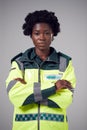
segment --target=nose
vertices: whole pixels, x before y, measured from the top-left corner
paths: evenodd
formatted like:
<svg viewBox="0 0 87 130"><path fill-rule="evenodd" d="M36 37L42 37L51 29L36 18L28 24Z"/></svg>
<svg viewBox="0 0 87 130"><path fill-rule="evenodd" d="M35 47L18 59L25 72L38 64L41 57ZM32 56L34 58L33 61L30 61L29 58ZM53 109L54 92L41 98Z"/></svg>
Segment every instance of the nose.
<svg viewBox="0 0 87 130"><path fill-rule="evenodd" d="M44 41L45 39L45 38L44 34L40 34L40 40Z"/></svg>

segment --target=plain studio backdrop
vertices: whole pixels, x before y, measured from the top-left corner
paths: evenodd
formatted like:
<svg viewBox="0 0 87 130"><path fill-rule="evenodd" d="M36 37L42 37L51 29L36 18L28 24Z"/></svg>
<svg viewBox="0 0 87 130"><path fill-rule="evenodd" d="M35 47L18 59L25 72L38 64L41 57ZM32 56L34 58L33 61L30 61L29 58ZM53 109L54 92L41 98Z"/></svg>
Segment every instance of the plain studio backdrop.
<svg viewBox="0 0 87 130"><path fill-rule="evenodd" d="M57 51L61 51L71 56L73 60L73 64L75 68L75 70L77 81L76 89L75 89L73 102L71 106L67 109L69 124L69 130L87 130L87 100L86 102L87 94L86 76L87 68L87 60L86 56L87 38L87 0L0 0L0 52L0 102L0 130L11 130L12 128L13 108L13 107L8 98L6 90L5 81L8 75L11 66L10 61L13 56L22 51L22 52L29 48L33 46L31 39L27 36L24 36L22 30L22 24L23 26L25 16L30 12L37 10L44 9L51 10L49 11L54 11L59 20L61 29L61 33L56 37L51 46L56 47Z"/></svg>

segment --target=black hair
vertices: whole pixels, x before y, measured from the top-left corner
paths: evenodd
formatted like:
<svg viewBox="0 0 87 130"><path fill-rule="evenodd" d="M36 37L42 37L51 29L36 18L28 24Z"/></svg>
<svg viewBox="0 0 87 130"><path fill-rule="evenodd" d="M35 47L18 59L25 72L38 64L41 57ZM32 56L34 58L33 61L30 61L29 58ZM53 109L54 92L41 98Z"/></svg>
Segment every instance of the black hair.
<svg viewBox="0 0 87 130"><path fill-rule="evenodd" d="M35 11L31 13L28 14L25 18L25 22L22 27L24 35L30 35L31 36L32 35L32 31L33 27L36 23L41 23L41 22L49 24L53 32L54 36L58 36L57 35L60 31L60 25L58 21L57 17L56 17L54 12L52 12L45 10L38 10L40 11Z"/></svg>

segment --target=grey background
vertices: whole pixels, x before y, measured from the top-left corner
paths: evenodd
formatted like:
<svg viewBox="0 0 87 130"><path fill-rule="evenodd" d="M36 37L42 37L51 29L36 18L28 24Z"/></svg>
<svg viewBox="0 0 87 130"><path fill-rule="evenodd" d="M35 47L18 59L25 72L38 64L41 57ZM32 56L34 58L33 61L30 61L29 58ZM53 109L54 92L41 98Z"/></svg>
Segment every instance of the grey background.
<svg viewBox="0 0 87 130"><path fill-rule="evenodd" d="M86 56L87 38L87 0L1 0L0 3L0 55L0 85L0 130L11 130L12 126L12 121L13 107L10 102L8 98L5 86L5 81L8 75L10 67L10 59L18 53L25 50L30 47L33 46L32 42L30 38L23 35L21 27L24 22L24 19L28 12L30 12L39 9L47 9L55 12L58 18L61 25L61 32L55 39L52 44L56 49L65 53L73 57L73 64L75 68L75 71L77 79L77 83L74 95L73 104L69 107L67 111L69 120L69 130L86 130L87 128L87 105L86 101L87 93L86 78L87 60Z"/></svg>

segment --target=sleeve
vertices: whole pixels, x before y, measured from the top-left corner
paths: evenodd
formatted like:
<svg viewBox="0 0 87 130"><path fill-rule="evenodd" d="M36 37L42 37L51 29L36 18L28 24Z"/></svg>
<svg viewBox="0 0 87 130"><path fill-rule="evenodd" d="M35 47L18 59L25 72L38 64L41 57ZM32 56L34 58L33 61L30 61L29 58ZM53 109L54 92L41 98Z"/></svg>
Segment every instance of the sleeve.
<svg viewBox="0 0 87 130"><path fill-rule="evenodd" d="M6 86L8 95L10 100L14 106L21 107L28 96L30 96L30 103L31 103L33 99L34 101L34 97L32 97L33 89L32 85L34 84L30 83L30 84L26 82L26 84L23 84L19 81L14 80L17 78L22 78L23 80L23 73L21 69L20 71L18 64L14 61L13 63L12 61L12 66L8 76L6 80Z"/></svg>
<svg viewBox="0 0 87 130"><path fill-rule="evenodd" d="M45 97L42 97L42 93L44 96L44 93L45 91L40 89L41 84L37 83L30 82L24 81L27 83L25 84L24 84L19 81L15 80L16 79L20 78L23 79L24 77L23 71L20 68L19 70L19 66L17 62L15 61L13 61L12 64L12 66L6 81L6 86L8 95L10 100L13 105L19 107L27 105L32 103L36 103L43 100L44 98ZM51 88L47 89L46 88L46 93L45 98L46 100L46 96L47 97L55 93L56 91L54 86L53 88L51 84L50 86L49 84L47 85Z"/></svg>
<svg viewBox="0 0 87 130"><path fill-rule="evenodd" d="M48 100L50 106L50 101L53 105L54 103L56 107L57 106L63 109L67 108L72 102L73 98L73 92L75 91L73 91L76 85L76 78L73 65L72 66L72 61L70 60L69 64L66 69L62 77L62 79L67 80L70 82L71 82L73 89L72 90L66 89L60 89L62 90L55 92L57 93L53 95L48 97Z"/></svg>

